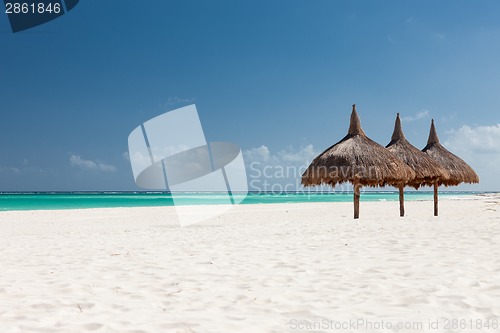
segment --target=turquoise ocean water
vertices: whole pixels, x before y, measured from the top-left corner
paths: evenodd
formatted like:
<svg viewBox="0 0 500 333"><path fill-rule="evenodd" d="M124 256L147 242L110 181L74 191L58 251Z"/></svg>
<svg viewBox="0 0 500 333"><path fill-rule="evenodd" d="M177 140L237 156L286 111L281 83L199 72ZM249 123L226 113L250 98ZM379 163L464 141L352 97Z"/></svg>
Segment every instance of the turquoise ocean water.
<svg viewBox="0 0 500 333"><path fill-rule="evenodd" d="M0 193L0 211L17 210L77 209L84 208L135 207L168 206L175 205L171 193L155 192L73 192L69 193L41 192L24 193ZM249 193L241 204L274 203L331 202L351 202L353 198L352 193L316 193L299 192L295 193ZM176 205L224 204L228 203L227 196L217 193L176 193ZM367 192L361 194L361 201L398 201L398 192L383 191L385 192ZM417 191L405 192L405 200L432 200L433 192ZM440 197L454 197L468 195L480 194L480 192L440 192Z"/></svg>

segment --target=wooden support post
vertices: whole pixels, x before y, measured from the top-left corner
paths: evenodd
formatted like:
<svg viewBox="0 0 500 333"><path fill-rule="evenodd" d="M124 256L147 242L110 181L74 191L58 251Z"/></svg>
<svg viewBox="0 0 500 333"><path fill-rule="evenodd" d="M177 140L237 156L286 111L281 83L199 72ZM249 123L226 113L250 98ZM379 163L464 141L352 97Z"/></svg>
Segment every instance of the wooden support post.
<svg viewBox="0 0 500 333"><path fill-rule="evenodd" d="M438 216L438 182L437 179L434 183L434 216Z"/></svg>
<svg viewBox="0 0 500 333"><path fill-rule="evenodd" d="M400 213L400 217L404 217L405 213L404 200L404 185L401 184L399 187L399 195Z"/></svg>
<svg viewBox="0 0 500 333"><path fill-rule="evenodd" d="M360 191L361 185L356 182L354 182L354 219L358 219L359 217L359 207L360 195Z"/></svg>

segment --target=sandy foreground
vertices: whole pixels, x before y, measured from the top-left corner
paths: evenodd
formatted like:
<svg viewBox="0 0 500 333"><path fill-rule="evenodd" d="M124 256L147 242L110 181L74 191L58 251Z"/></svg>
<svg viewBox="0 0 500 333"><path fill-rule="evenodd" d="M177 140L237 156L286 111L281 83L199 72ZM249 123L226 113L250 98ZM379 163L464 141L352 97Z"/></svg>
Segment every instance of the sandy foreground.
<svg viewBox="0 0 500 333"><path fill-rule="evenodd" d="M183 227L178 226L174 207L93 209L60 211L0 212L0 332L268 332L500 332L500 194L456 199L442 199L439 218L432 217L432 201L406 202L407 217L399 218L398 202L361 202L361 219L352 220L352 203L327 203L240 205L222 215L199 224Z"/></svg>

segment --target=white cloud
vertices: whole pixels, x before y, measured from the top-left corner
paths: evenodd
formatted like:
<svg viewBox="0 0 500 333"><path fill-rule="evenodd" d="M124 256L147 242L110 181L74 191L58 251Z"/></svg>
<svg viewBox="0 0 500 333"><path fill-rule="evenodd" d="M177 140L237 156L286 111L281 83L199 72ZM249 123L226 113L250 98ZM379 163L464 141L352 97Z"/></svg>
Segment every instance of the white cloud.
<svg viewBox="0 0 500 333"><path fill-rule="evenodd" d="M401 118L403 122L410 122L426 118L429 116L429 111L427 110L421 110L416 114L412 116L405 116Z"/></svg>
<svg viewBox="0 0 500 333"><path fill-rule="evenodd" d="M291 165L306 165L311 162L313 158L317 156L318 152L314 148L312 144L301 147L297 150L290 146L286 149L284 149L272 154L267 146L263 145L257 148L252 148L244 151L243 154L245 161L252 162L265 162L270 165L280 165L284 166Z"/></svg>
<svg viewBox="0 0 500 333"><path fill-rule="evenodd" d="M457 130L453 130L449 132L450 136L446 141L446 145L455 150L476 155L484 154L495 156L500 156L500 124L490 126L478 126L472 127L465 125Z"/></svg>
<svg viewBox="0 0 500 333"><path fill-rule="evenodd" d="M285 150L279 151L277 154L278 158L285 162L292 163L307 164L311 162L313 158L319 154L315 150L312 144L310 144L300 148L300 149L296 151L291 147Z"/></svg>
<svg viewBox="0 0 500 333"><path fill-rule="evenodd" d="M72 166L75 166L85 170L92 170L106 172L112 172L116 171L116 167L112 165L103 163L102 162L83 159L81 156L72 154L70 157L69 161Z"/></svg>
<svg viewBox="0 0 500 333"><path fill-rule="evenodd" d="M306 169L309 163L319 154L310 143L297 149L291 147L272 153L268 147L264 145L243 151L243 155L247 170L250 191L270 191L274 192L293 191L299 190L301 187L300 183L302 174Z"/></svg>
<svg viewBox="0 0 500 333"><path fill-rule="evenodd" d="M127 152L123 152L122 155L123 159L127 160L125 161L130 161L130 159L129 152L125 151Z"/></svg>
<svg viewBox="0 0 500 333"><path fill-rule="evenodd" d="M449 150L463 159L474 168L481 178L481 183L480 187L485 190L496 190L500 189L500 179L498 176L498 167L500 164L500 124L489 126L469 126L465 125L456 130L451 130L447 139L444 144Z"/></svg>
<svg viewBox="0 0 500 333"><path fill-rule="evenodd" d="M261 146L257 148L252 148L245 151L243 153L245 160L250 162L259 161L267 162L270 158L270 152L268 147L264 145Z"/></svg>

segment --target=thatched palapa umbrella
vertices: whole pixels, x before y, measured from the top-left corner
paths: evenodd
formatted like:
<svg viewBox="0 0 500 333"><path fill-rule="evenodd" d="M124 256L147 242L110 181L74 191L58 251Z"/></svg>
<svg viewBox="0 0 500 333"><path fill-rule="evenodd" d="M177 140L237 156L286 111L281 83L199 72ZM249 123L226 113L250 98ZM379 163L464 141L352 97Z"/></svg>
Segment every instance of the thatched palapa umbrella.
<svg viewBox="0 0 500 333"><path fill-rule="evenodd" d="M348 182L352 183L354 188L354 219L359 218L359 209L360 187L365 186L383 186L387 184L397 186L401 183L405 184L415 178L415 172L382 146L368 138L362 129L355 105L353 106L348 133L343 139L326 150L314 159L302 176L302 185L309 186L327 184L333 187L337 184Z"/></svg>
<svg viewBox="0 0 500 333"><path fill-rule="evenodd" d="M385 147L415 171L415 177L408 185L418 188L423 185L432 186L436 180L449 179L449 173L443 168L435 162L432 158L415 147L408 142L403 132L399 113L397 113L394 130L390 143ZM400 184L399 187L400 217L404 217L404 184Z"/></svg>
<svg viewBox="0 0 500 333"><path fill-rule="evenodd" d="M428 141L426 146L422 151L426 153L435 161L449 173L449 178L436 180L434 183L434 216L438 216L438 185L455 186L461 183L479 183L479 177L471 167L467 163L457 156L450 152L440 144L435 127L433 118L432 120Z"/></svg>

